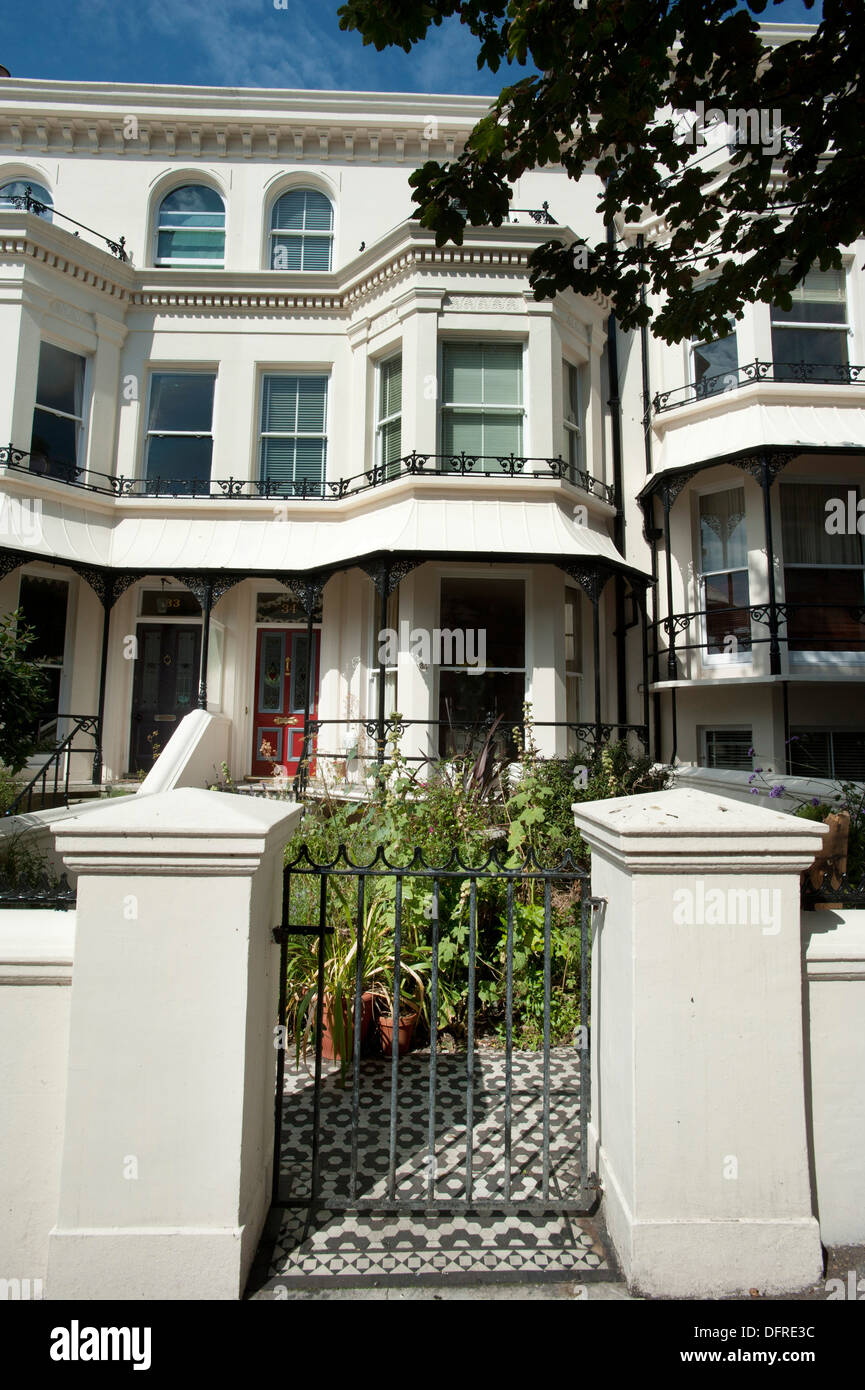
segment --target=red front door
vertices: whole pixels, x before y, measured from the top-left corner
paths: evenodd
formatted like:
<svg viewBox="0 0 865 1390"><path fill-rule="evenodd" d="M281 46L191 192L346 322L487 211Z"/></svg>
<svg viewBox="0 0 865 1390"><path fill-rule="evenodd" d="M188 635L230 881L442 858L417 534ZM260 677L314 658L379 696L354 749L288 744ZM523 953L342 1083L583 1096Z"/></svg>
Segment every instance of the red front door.
<svg viewBox="0 0 865 1390"><path fill-rule="evenodd" d="M303 753L304 717L308 668L306 629L261 629L257 635L253 736L252 773L257 776L295 775ZM310 712L315 717L318 701L319 657L319 633L313 632L313 673ZM312 758L316 740L310 739L310 773L315 774L315 764Z"/></svg>

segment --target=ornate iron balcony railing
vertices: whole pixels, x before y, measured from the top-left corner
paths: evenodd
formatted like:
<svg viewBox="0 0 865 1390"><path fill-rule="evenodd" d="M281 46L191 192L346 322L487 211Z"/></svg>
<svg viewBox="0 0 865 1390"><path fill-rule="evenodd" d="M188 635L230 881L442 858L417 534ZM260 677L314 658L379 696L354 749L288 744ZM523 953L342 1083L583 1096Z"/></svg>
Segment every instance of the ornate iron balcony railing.
<svg viewBox="0 0 865 1390"><path fill-rule="evenodd" d="M865 365L798 362L777 362L756 360L704 378L697 382L689 382L665 392L656 392L652 400L654 414L659 414L692 402L711 398L759 382L790 383L830 385L865 385Z"/></svg>
<svg viewBox="0 0 865 1390"><path fill-rule="evenodd" d="M718 644L719 625L714 636L701 630L699 640L680 643L678 635L687 633L694 623L704 625L708 617L716 625L725 624L725 634L746 630L748 635L736 637L738 651L750 652L754 646L771 643L773 631L777 641L791 652L804 651L820 652L865 651L865 601L855 604L807 603L782 601L675 613L648 625L655 636L655 644L649 653L650 658L668 657L671 646L675 655L689 651L701 651L709 655L723 654L725 648ZM750 624L766 625L771 631L767 636L754 635ZM667 646L661 645L661 631L670 639Z"/></svg>
<svg viewBox="0 0 865 1390"><path fill-rule="evenodd" d="M528 217L534 224L544 225L557 225L555 217L550 213L549 205L546 200L540 209L509 208L508 223L517 223L517 214Z"/></svg>
<svg viewBox="0 0 865 1390"><path fill-rule="evenodd" d="M408 477L470 477L494 480L526 478L564 481L615 507L615 489L586 471L572 466L562 458L536 458L516 455L490 456L463 452L456 454L412 453L349 478L287 481L269 479L132 477L105 474L10 446L0 447L0 464L13 471L43 476L85 491L121 498L156 497L263 499L273 502L303 500L338 500Z"/></svg>
<svg viewBox="0 0 865 1390"><path fill-rule="evenodd" d="M12 195L9 200L18 209L40 215L50 211L52 218L58 217L104 241L111 253L123 262L129 262L129 257L125 249L125 237L121 237L116 241L109 238L92 228L61 212L55 207L47 205L32 196L32 187L28 184L23 195Z"/></svg>

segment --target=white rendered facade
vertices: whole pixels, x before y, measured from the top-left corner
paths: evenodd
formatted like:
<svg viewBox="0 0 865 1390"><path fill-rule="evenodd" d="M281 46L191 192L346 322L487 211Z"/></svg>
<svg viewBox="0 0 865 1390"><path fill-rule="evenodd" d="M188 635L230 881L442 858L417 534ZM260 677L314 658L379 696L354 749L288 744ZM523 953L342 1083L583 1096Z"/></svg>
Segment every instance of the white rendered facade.
<svg viewBox="0 0 865 1390"><path fill-rule="evenodd" d="M529 701L541 750L559 757L596 737L652 735L652 753L691 761L730 756L736 740L705 736L732 726L781 767L790 727L833 725L862 734L862 648L789 654L782 632L774 671L765 643L733 660L717 633L678 659L673 681L663 652L650 691L644 678L641 602L653 565L638 496L647 481L640 335L618 335L622 448L616 446L607 342L608 305L568 294L537 304L526 286L529 250L553 234L601 239L594 178L576 186L552 168L522 178L512 206L552 216L553 228L521 211L502 229L467 229L463 247L442 247L411 218L409 175L423 160L455 151L485 107L475 98L109 86L9 80L0 85L0 184L50 197L54 216L0 205L0 438L4 439L1 608L38 613L55 603L53 713L102 715L103 779L142 771L199 692L202 633L207 629L206 706L230 720L229 767L234 779L298 765L309 609L315 600L317 770L338 780L363 777L382 708L407 720L403 751L419 758L452 750L457 730L501 712L511 724ZM856 383L748 381L650 415L652 478L686 480L669 516L674 613L701 609L700 494L734 485L743 489L749 606L768 602L761 485L725 456L786 449L785 478L861 486L865 420ZM420 660L403 639L396 660L380 672L377 635L382 626L407 634L460 626L488 627L487 674L467 676L464 661ZM649 343L650 392L672 391L694 378L685 350ZM773 358L769 308L757 305L737 328L738 362ZM847 363L862 361L861 247L849 249ZM667 616L663 541L648 605L650 621ZM775 517L777 600L784 600L783 518ZM104 244L124 236L127 262ZM76 776L90 776L87 756L78 754Z"/></svg>

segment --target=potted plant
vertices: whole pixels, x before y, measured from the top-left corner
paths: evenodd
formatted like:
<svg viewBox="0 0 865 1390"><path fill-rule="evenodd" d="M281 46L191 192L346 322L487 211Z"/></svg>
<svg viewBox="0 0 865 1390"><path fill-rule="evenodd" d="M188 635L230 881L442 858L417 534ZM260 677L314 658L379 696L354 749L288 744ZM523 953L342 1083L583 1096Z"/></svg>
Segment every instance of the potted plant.
<svg viewBox="0 0 865 1390"><path fill-rule="evenodd" d="M326 939L322 1040L322 1058L340 1062L343 1075L354 1050L354 1012L356 989L357 946L356 929L344 892L338 892L339 909L333 931ZM287 986L288 990L286 1022L294 1037L297 1065L302 1054L305 1059L314 1043L318 1000L318 939L314 937L290 937L287 950ZM367 1039L373 1018L373 990L368 986L370 964L374 968L380 961L379 943L385 904L381 898L375 898L367 906L363 930L364 962L360 1026L362 1046ZM343 884L337 881L336 890L343 890Z"/></svg>
<svg viewBox="0 0 865 1390"><path fill-rule="evenodd" d="M402 1057L411 1050L417 1025L424 1011L426 994L423 976L417 965L408 964L403 958L401 965L399 1016L397 1023L397 1043L398 1055ZM393 1055L394 1025L393 960L389 964L389 979L386 985L381 979L375 981L373 1004L373 1015L377 1030L380 1049L385 1057Z"/></svg>

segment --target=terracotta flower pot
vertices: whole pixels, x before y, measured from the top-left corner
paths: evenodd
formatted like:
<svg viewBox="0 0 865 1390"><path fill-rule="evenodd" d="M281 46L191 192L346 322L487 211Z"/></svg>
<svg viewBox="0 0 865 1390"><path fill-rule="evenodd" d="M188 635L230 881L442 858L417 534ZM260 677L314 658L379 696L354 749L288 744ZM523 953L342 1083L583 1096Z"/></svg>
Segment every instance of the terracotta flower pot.
<svg viewBox="0 0 865 1390"><path fill-rule="evenodd" d="M350 1060L353 1053L353 1038L349 1039L348 1058L343 1058L333 1034L333 1001L327 997L325 1003L322 1039L322 1059L330 1061ZM367 1040L372 1023L374 994L368 991L363 993L361 998L360 1039L362 1048ZM347 1001L343 1001L343 1037L348 1039L353 1009L350 1009Z"/></svg>
<svg viewBox="0 0 865 1390"><path fill-rule="evenodd" d="M410 1051L414 1035L419 1018L419 1011L400 1016L398 1027L397 1042L398 1054L401 1058ZM386 1057L392 1055L393 1043L393 1021L392 1014L385 1013L379 1016L378 1027L382 1051Z"/></svg>

